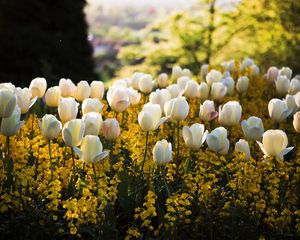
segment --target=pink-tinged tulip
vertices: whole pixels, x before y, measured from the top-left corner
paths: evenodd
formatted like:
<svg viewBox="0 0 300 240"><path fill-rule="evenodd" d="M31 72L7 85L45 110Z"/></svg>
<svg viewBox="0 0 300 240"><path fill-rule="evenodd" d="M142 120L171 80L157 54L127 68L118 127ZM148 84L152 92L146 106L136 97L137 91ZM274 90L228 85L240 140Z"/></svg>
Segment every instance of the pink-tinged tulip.
<svg viewBox="0 0 300 240"><path fill-rule="evenodd" d="M102 126L102 133L105 138L106 139L110 141L116 140L119 137L120 133L120 129L118 121L114 118L110 119L106 119L103 123Z"/></svg>
<svg viewBox="0 0 300 240"><path fill-rule="evenodd" d="M200 104L200 107L199 116L201 120L207 122L211 121L217 117L218 117L218 112L216 111L215 110L214 102L209 100L205 100L203 104Z"/></svg>

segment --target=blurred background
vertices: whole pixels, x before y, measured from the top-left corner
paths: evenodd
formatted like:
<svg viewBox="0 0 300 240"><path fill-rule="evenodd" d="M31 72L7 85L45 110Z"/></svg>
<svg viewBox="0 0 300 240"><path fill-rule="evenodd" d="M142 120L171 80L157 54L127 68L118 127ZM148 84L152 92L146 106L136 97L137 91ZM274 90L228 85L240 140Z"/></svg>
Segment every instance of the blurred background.
<svg viewBox="0 0 300 240"><path fill-rule="evenodd" d="M135 0L26 0L0 0L0 82L10 81L22 86L27 85L35 76L45 77L51 85L57 84L61 77L68 77L74 81L99 79L103 81L109 81L114 78L127 77L136 71L148 72L155 75L162 72L170 73L172 66L176 64L189 69L195 74L199 73L201 65L207 63L214 65L230 59L241 59L245 57L253 58L263 71L271 65L291 67L296 73L300 73L300 0L294 0Z"/></svg>

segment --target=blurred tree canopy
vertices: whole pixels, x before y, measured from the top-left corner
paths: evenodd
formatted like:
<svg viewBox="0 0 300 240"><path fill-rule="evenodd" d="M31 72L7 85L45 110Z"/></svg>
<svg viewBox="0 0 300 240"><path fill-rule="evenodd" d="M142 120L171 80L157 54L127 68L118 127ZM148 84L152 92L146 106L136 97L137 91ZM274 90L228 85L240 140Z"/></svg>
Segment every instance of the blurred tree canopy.
<svg viewBox="0 0 300 240"><path fill-rule="evenodd" d="M66 77L70 78L76 82L82 79L90 80L96 78L94 71L94 63L92 57L92 48L87 39L87 26L83 10L86 0L29 0L25 1L21 0L0 0L0 80L13 82L26 87L30 81L35 77L39 76L47 79L50 85L56 84L61 77Z"/></svg>
<svg viewBox="0 0 300 240"><path fill-rule="evenodd" d="M230 1L216 0L199 0L197 8L180 12L159 20L142 31L140 39L137 44L122 48L119 53L119 57L125 67L120 71L120 75L127 75L134 71L146 71L153 74L161 72L169 72L174 64L189 68L195 73L199 73L201 65L206 63L217 64L230 59L240 59L244 57L251 57L264 69L272 65L280 66L288 65L296 72L300 72L299 56L300 52L300 1L292 0L283 1L277 0L234 0Z"/></svg>

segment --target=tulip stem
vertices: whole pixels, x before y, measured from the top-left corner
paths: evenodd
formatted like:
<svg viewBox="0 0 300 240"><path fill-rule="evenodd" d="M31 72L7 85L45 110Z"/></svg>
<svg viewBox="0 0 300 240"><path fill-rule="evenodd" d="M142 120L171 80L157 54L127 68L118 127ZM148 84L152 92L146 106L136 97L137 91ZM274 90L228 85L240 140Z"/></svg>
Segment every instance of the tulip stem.
<svg viewBox="0 0 300 240"><path fill-rule="evenodd" d="M50 162L51 176L51 182L53 179L53 165L51 151L51 140L48 141L48 146L49 154Z"/></svg>
<svg viewBox="0 0 300 240"><path fill-rule="evenodd" d="M75 183L75 176L76 174L75 169L75 165L74 152L73 148L71 147L72 161L73 167L73 171L74 181Z"/></svg>
<svg viewBox="0 0 300 240"><path fill-rule="evenodd" d="M190 155L188 159L187 160L184 172L184 177L188 172L190 167L191 157L192 159L192 154L190 151Z"/></svg>
<svg viewBox="0 0 300 240"><path fill-rule="evenodd" d="M179 153L180 155L180 121L178 121L177 124L177 149L176 158L177 164L176 164L179 169L180 160L179 162L180 157Z"/></svg>
<svg viewBox="0 0 300 240"><path fill-rule="evenodd" d="M163 182L165 186L168 196L169 198L171 195L170 190L166 180L165 168L164 167L160 167L162 168L160 169Z"/></svg>
<svg viewBox="0 0 300 240"><path fill-rule="evenodd" d="M144 156L141 169L141 173L143 176L144 163L145 165L146 158L148 147L148 143L149 131L147 131L146 134L146 140L145 147Z"/></svg>
<svg viewBox="0 0 300 240"><path fill-rule="evenodd" d="M10 192L12 190L13 178L13 172L14 166L13 161L10 157L10 138L8 135L6 138L6 144L7 152L6 156L7 160L6 158L7 166L7 188Z"/></svg>

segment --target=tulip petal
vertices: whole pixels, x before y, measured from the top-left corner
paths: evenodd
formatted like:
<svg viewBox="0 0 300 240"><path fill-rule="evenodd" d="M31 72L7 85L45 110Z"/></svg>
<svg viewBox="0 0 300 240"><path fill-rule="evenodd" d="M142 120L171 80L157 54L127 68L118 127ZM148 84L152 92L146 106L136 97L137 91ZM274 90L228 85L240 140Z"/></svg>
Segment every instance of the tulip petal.
<svg viewBox="0 0 300 240"><path fill-rule="evenodd" d="M292 150L293 150L294 147L289 147L287 148L286 148L280 153L278 157L283 160L284 156Z"/></svg>
<svg viewBox="0 0 300 240"><path fill-rule="evenodd" d="M72 146L72 135L69 129L65 128L64 127L63 132L62 136L63 134L63 139L66 145L68 146Z"/></svg>
<svg viewBox="0 0 300 240"><path fill-rule="evenodd" d="M256 142L259 146L264 154L264 155L269 156L265 149L263 144L261 142L257 141Z"/></svg>
<svg viewBox="0 0 300 240"><path fill-rule="evenodd" d="M208 130L206 130L203 135L202 138L201 145L204 143L208 134Z"/></svg>
<svg viewBox="0 0 300 240"><path fill-rule="evenodd" d="M75 147L73 147L74 152L78 155L81 160L83 155L83 154L81 150L79 148Z"/></svg>
<svg viewBox="0 0 300 240"><path fill-rule="evenodd" d="M99 162L108 156L109 152L110 151L105 151L96 156L93 160L94 163L98 163Z"/></svg>
<svg viewBox="0 0 300 240"><path fill-rule="evenodd" d="M32 99L31 99L29 107L29 109L34 105L37 99L37 96L35 97Z"/></svg>
<svg viewBox="0 0 300 240"><path fill-rule="evenodd" d="M10 114L11 116L13 110L16 106L16 97L12 97L7 104L5 110L3 117L6 118L10 117Z"/></svg>
<svg viewBox="0 0 300 240"><path fill-rule="evenodd" d="M157 125L156 129L170 118L170 116L166 116L168 117L164 117L160 119Z"/></svg>

